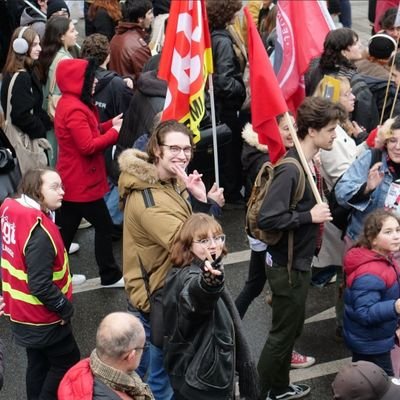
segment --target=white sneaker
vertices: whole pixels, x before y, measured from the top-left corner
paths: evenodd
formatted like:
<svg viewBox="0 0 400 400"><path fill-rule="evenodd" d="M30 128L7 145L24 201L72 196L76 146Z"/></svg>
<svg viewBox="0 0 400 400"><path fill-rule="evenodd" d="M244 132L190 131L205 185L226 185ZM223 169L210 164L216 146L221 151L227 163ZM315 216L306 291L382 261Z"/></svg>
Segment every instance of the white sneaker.
<svg viewBox="0 0 400 400"><path fill-rule="evenodd" d="M104 285L102 284L101 286L104 288L123 288L125 287L124 282L124 278L122 277L121 279L116 282L112 284Z"/></svg>
<svg viewBox="0 0 400 400"><path fill-rule="evenodd" d="M80 223L78 227L78 229L84 229L88 228L92 226L92 224L86 220L87 219L82 218Z"/></svg>
<svg viewBox="0 0 400 400"><path fill-rule="evenodd" d="M83 284L86 280L86 276L82 274L74 274L72 277L72 284L75 285L79 285Z"/></svg>
<svg viewBox="0 0 400 400"><path fill-rule="evenodd" d="M70 255L75 253L80 250L80 245L77 243L73 243L75 242L71 243L70 247L68 252Z"/></svg>

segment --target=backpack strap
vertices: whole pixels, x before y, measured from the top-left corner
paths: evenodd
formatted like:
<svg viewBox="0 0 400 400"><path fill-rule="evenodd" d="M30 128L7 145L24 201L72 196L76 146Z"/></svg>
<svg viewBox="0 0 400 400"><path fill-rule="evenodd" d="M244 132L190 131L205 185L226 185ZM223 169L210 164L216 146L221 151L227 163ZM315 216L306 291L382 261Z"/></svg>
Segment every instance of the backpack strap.
<svg viewBox="0 0 400 400"><path fill-rule="evenodd" d="M155 206L154 197L153 197L151 189L147 188L142 191L142 194L144 202L146 208L154 207Z"/></svg>
<svg viewBox="0 0 400 400"><path fill-rule="evenodd" d="M298 168L299 172L299 179L294 194L292 195L290 207L291 210L295 210L299 201L303 198L305 190L305 174L303 169L301 165L298 160L292 157L289 157L281 159L276 166L284 164L290 164L294 165ZM294 231L292 230L288 232L288 260L287 267L289 280L289 284L291 284L291 272L293 263L294 247Z"/></svg>

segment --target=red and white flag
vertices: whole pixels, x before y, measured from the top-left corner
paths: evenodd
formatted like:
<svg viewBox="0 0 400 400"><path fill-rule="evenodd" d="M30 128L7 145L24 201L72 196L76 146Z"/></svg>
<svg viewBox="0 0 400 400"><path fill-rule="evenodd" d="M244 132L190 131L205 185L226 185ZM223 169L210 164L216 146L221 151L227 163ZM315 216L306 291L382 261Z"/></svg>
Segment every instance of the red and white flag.
<svg viewBox="0 0 400 400"><path fill-rule="evenodd" d="M194 135L194 142L197 143L200 139L199 125L205 113L204 89L208 74L213 72L211 44L206 11L204 0L187 0L183 1L172 1L170 11L164 45L161 56L158 77L168 82L168 89L162 116L162 120L175 119L189 127Z"/></svg>
<svg viewBox="0 0 400 400"><path fill-rule="evenodd" d="M325 38L331 29L335 29L334 23L327 9L325 1L315 0L303 1L283 0L279 0L278 3L277 23L276 27L277 33L277 42L275 47L274 62L274 69L277 75L278 81L286 101L290 110L295 112L305 96L304 73L307 71L310 61L314 58L321 55Z"/></svg>
<svg viewBox="0 0 400 400"><path fill-rule="evenodd" d="M251 106L251 117L253 129L258 135L259 143L268 145L268 150L271 162L274 164L285 154L286 150L283 144L276 119L277 116L287 111L287 107L267 53L261 39L251 15L247 7L245 7L244 11L247 21L248 55L250 74Z"/></svg>

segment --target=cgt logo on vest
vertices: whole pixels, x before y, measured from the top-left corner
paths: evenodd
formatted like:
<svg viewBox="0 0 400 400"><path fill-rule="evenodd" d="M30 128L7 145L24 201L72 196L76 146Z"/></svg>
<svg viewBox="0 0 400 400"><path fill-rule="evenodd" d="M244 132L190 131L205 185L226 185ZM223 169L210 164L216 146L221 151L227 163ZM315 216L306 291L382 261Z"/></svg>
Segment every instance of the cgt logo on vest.
<svg viewBox="0 0 400 400"><path fill-rule="evenodd" d="M16 243L15 236L15 223L11 223L8 221L8 217L3 215L7 212L8 207L6 207L3 212L1 219L2 239L2 243L3 251L8 253L11 257L14 257L14 252L6 245L14 244Z"/></svg>

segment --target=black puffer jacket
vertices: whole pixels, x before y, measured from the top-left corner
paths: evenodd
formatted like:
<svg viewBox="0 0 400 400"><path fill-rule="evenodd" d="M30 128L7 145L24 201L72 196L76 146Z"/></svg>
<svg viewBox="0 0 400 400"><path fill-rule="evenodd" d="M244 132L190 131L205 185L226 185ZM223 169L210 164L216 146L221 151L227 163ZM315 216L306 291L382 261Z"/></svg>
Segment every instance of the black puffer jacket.
<svg viewBox="0 0 400 400"><path fill-rule="evenodd" d="M223 29L218 29L213 31L211 35L212 43L212 49L214 61L214 73L213 77L217 115L221 119L235 115L240 109L246 97L246 92L245 85L243 81L239 63L233 47L233 40L227 30Z"/></svg>

